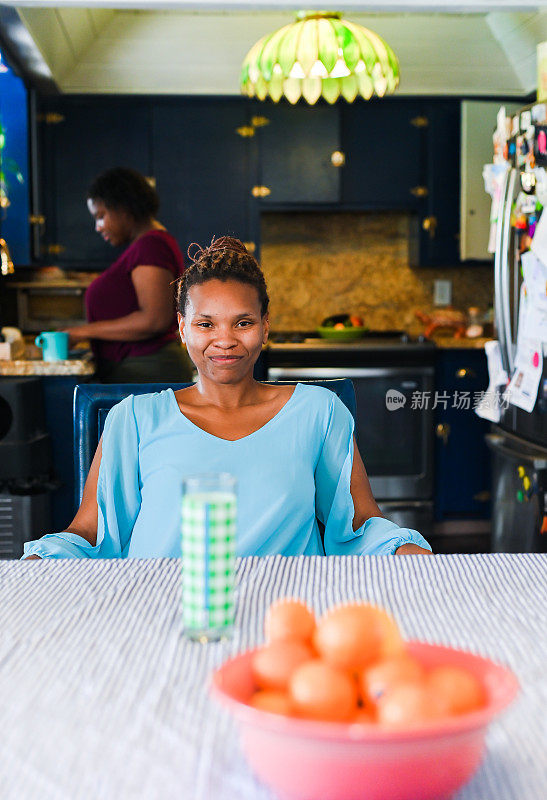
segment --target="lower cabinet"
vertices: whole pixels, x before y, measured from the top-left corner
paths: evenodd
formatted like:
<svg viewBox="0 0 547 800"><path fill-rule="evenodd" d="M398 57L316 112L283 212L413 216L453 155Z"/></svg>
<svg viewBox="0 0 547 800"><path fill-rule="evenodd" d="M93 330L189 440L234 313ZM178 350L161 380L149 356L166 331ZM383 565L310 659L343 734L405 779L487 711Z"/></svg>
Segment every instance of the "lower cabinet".
<svg viewBox="0 0 547 800"><path fill-rule="evenodd" d="M476 415L475 409L482 392L486 391L488 384L486 356L483 349L462 349L438 350L436 363L435 426L435 489L434 500L437 552L476 552L489 551L490 488L491 473L490 456L484 439L490 424Z"/></svg>

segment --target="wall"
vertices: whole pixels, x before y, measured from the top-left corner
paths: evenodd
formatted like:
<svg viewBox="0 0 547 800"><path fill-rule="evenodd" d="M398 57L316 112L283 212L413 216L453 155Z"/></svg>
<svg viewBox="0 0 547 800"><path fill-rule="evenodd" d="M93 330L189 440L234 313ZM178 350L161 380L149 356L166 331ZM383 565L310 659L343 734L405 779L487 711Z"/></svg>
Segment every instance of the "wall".
<svg viewBox="0 0 547 800"><path fill-rule="evenodd" d="M405 213L361 213L273 212L263 214L261 222L261 264L267 280L271 302L270 317L275 330L312 330L331 314L350 312L363 316L368 327L381 330L404 329L415 335L423 331L423 325L415 317L415 310L432 311L433 281L439 278L450 279L453 285L453 307L465 310L471 305L486 309L493 299L493 267L478 266L438 269L410 268L408 258L409 215Z"/></svg>

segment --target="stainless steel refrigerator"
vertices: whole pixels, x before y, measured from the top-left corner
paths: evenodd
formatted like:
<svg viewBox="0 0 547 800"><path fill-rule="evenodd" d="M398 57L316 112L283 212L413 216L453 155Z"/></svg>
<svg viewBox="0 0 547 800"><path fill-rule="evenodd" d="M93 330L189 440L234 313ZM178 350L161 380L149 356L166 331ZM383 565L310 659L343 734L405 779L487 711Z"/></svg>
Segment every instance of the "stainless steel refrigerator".
<svg viewBox="0 0 547 800"><path fill-rule="evenodd" d="M500 170L500 196L495 230L494 293L495 324L503 367L510 379L514 372L519 319L519 305L522 281L522 253L529 249L542 212L540 198L545 203L544 188L547 184L545 134L547 118L542 120L542 109L535 106L523 109L512 117L511 128L506 143L502 142L505 171ZM544 359L536 401L532 410L528 412L512 404L501 406L499 423L493 424L486 441L492 452L492 552L546 552L547 545L547 342L541 342ZM498 153L498 165L504 166Z"/></svg>

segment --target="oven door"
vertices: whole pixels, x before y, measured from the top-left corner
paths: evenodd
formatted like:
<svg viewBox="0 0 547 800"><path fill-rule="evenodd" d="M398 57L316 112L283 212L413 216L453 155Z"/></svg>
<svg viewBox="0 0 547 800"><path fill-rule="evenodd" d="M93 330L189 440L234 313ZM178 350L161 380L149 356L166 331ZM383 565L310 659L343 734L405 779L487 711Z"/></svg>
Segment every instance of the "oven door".
<svg viewBox="0 0 547 800"><path fill-rule="evenodd" d="M433 414L431 399L433 390L434 370L432 366L354 368L326 367L322 368L286 367L269 368L268 380L296 381L348 378L352 380L356 396L356 412L355 431L358 447L366 468L374 496L377 500L430 499L433 493ZM421 396L428 398L427 408L420 408L416 401Z"/></svg>

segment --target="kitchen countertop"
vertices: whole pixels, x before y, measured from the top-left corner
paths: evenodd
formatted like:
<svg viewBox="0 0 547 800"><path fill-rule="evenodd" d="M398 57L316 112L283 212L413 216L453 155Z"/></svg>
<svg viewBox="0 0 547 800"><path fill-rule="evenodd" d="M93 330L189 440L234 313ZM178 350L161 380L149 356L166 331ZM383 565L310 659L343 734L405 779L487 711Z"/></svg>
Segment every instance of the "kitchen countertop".
<svg viewBox="0 0 547 800"><path fill-rule="evenodd" d="M50 362L36 359L28 360L0 360L0 377L27 376L58 376L81 375L93 375L95 372L95 366L93 361L89 359L72 359Z"/></svg>
<svg viewBox="0 0 547 800"><path fill-rule="evenodd" d="M479 349L484 350L484 346L486 342L491 341L493 337L483 337L474 339L447 337L432 337L432 341L434 341L437 347L441 349Z"/></svg>

